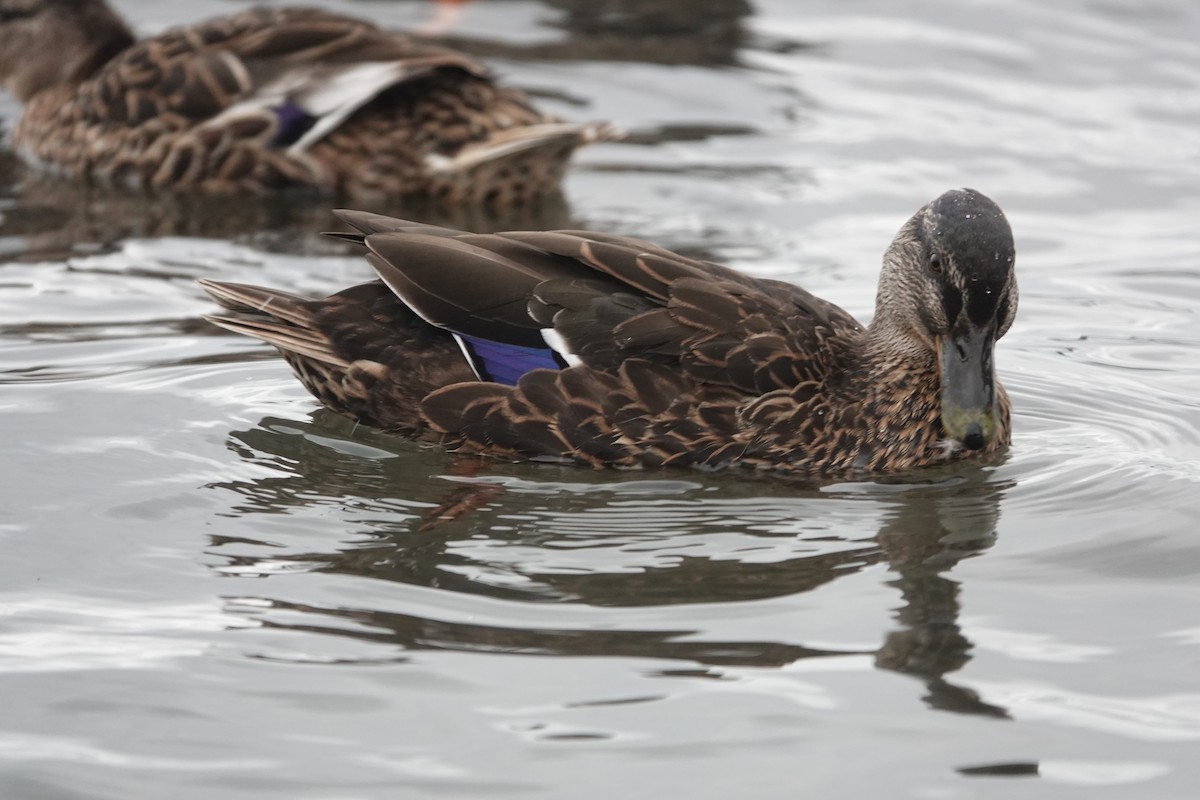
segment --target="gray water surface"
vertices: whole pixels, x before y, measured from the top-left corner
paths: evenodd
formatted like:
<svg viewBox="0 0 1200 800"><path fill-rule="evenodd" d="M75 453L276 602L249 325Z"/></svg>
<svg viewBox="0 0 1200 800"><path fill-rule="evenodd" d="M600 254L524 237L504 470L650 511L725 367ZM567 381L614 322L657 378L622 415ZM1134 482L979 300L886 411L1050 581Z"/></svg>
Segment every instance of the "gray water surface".
<svg viewBox="0 0 1200 800"><path fill-rule="evenodd" d="M1015 405L1015 442L1005 464L806 489L775 481L685 472L608 473L562 467L475 462L374 433L318 408L269 348L213 330L198 318L212 309L193 279L237 280L321 295L371 277L363 260L317 233L334 225L323 202L146 200L37 180L0 151L0 797L9 798L677 798L1194 798L1200 790L1200 11L1187 0L1032 2L602 2L480 0L445 18L429 2L327 2L395 27L437 29L566 117L614 120L632 139L582 152L562 202L516 218L409 211L478 230L571 225L639 235L762 275L794 280L867 319L882 250L912 211L947 188L971 185L998 200L1017 233L1021 312L996 358ZM143 32L244 7L224 0L172 4L125 0L116 4ZM19 109L0 95L0 126L9 128Z"/></svg>

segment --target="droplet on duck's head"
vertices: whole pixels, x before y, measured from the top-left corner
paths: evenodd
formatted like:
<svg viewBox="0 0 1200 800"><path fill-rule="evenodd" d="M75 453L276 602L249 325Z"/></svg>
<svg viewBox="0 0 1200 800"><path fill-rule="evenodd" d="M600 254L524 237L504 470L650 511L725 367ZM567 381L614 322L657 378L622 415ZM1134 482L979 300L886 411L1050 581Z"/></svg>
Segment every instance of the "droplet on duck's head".
<svg viewBox="0 0 1200 800"><path fill-rule="evenodd" d="M947 191L928 204L928 208L932 223L931 227L943 228L940 232L949 233L954 229L961 227L964 220L969 221L979 220L983 222L994 220L1007 227L1003 213L997 204L985 195L973 189L966 188Z"/></svg>

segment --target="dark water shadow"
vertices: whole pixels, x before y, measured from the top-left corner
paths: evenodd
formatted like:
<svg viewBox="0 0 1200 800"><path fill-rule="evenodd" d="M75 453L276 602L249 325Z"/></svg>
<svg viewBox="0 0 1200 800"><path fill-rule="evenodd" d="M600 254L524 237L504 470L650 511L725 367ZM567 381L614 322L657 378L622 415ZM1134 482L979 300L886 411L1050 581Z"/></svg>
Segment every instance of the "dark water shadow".
<svg viewBox="0 0 1200 800"><path fill-rule="evenodd" d="M225 239L276 252L310 255L350 252L349 246L321 235L323 231L344 229L330 213L332 208L349 207L477 232L492 232L500 230L578 227L561 192L549 193L533 206L501 212L467 204L452 206L421 201L363 202L300 191L264 196L211 196L182 193L153 194L97 186L39 174L23 165L10 152L0 152L0 258L24 261L63 260L74 254L114 249L122 239L177 236Z"/></svg>
<svg viewBox="0 0 1200 800"><path fill-rule="evenodd" d="M590 228L589 223L575 215L562 193L545 194L535 205L503 212L471 205L448 206L416 200L405 202L363 202L303 193L235 197L177 194L156 195L77 183L32 172L9 154L0 151L0 260L12 262L64 261L80 254L117 251L122 241L133 238L191 237L227 240L270 252L308 256L359 254L357 246L323 235L326 231L347 229L332 214L331 209L347 207L473 232L486 233L499 231ZM680 253L697 258L715 258L714 254L700 244L675 247ZM658 143L657 134L646 134L637 144Z"/></svg>
<svg viewBox="0 0 1200 800"><path fill-rule="evenodd" d="M543 0L548 12L543 24L563 35L550 41L542 40L518 44L453 36L452 29L435 38L441 42L483 58L516 58L546 61L579 60L606 62L631 61L660 64L718 66L737 64L739 51L749 39L743 23L754 11L748 0L708 0L702 3L691 0Z"/></svg>
<svg viewBox="0 0 1200 800"><path fill-rule="evenodd" d="M689 472L613 473L563 467L501 464L465 459L385 437L321 412L317 424L269 418L253 429L233 433L229 445L248 461L278 470L278 476L213 484L236 497L230 516L276 515L272 536L287 528L278 518L318 509L337 526L324 552L270 553L268 560L318 572L352 575L510 601L618 609L740 602L802 594L875 565L886 565L902 601L894 615L896 627L875 650L847 650L763 640L697 641L697 629L625 630L611 624L600 628L555 628L467 623L374 609L319 606L261 596L252 598L253 614L267 627L297 628L393 645L405 651L437 650L577 656L623 656L692 663L664 668L661 675L692 675L722 666L779 667L805 659L872 654L877 668L912 676L926 684L925 702L933 709L997 717L1008 714L946 678L969 662L973 645L959 625L959 582L949 576L956 564L991 548L1007 484L993 482L983 469L924 474L915 481L811 489L735 476L701 477ZM633 554L664 540L683 549L715 530L766 547L803 540L805 546L788 558L766 560L684 555L647 566ZM536 556L499 566L474 547L482 539L553 556L565 547L592 548L605 569L537 569ZM253 575L261 554L238 555L248 539L214 537L210 554L221 557L215 569ZM762 506L784 522L789 509L821 522L800 535L757 525ZM645 547L621 551L610 542L634 529ZM503 568L520 581L479 580L480 571ZM232 607L242 608L246 597L229 598ZM877 527L860 534L864 518Z"/></svg>

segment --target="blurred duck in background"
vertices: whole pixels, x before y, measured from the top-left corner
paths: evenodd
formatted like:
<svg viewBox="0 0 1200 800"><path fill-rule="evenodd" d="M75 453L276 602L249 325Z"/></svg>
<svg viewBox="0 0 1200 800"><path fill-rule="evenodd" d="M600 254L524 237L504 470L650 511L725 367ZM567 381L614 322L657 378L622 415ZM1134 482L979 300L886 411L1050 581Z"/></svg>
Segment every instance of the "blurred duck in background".
<svg viewBox="0 0 1200 800"><path fill-rule="evenodd" d="M262 194L295 186L362 200L419 197L447 203L475 203L498 209L521 207L557 190L572 152L583 144L619 136L608 124L565 122L535 109L522 91L498 85L482 65L461 53L383 30L369 22L310 8L262 8L174 29L140 42L104 0L0 0L0 81L26 107L11 136L16 152L34 166L71 178L138 189Z"/></svg>

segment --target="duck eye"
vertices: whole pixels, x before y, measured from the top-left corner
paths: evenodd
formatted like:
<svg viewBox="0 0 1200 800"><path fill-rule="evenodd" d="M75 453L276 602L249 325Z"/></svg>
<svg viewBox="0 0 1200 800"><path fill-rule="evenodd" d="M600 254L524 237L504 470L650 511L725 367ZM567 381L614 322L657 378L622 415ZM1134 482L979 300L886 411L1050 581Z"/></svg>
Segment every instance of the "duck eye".
<svg viewBox="0 0 1200 800"><path fill-rule="evenodd" d="M941 273L942 269L942 262L941 258L937 253L930 256L928 264L931 271L935 273Z"/></svg>

